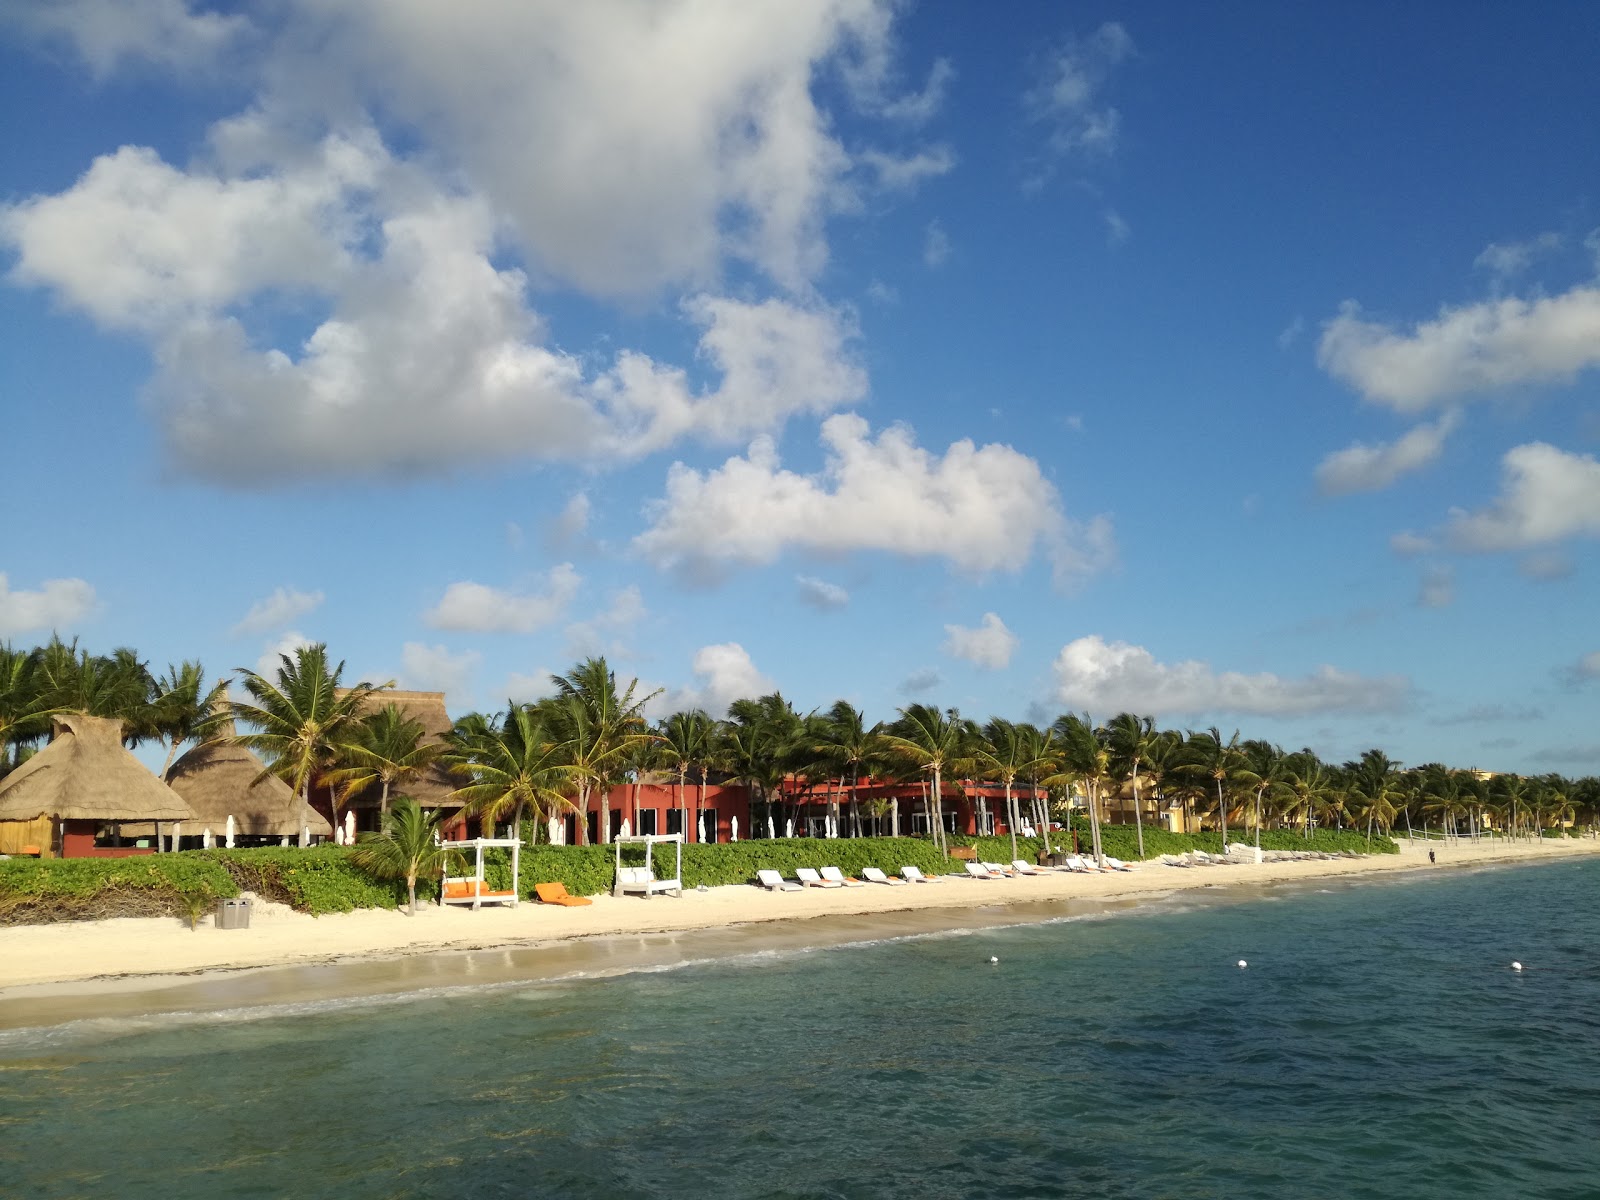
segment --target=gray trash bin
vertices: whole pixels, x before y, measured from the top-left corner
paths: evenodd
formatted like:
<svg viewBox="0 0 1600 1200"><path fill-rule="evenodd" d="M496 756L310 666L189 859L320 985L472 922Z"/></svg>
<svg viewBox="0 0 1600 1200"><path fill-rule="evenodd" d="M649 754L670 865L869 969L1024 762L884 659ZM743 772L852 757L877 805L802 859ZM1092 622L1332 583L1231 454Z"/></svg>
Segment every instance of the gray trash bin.
<svg viewBox="0 0 1600 1200"><path fill-rule="evenodd" d="M251 902L247 899L224 899L219 902L216 923L218 929L248 929L250 924Z"/></svg>

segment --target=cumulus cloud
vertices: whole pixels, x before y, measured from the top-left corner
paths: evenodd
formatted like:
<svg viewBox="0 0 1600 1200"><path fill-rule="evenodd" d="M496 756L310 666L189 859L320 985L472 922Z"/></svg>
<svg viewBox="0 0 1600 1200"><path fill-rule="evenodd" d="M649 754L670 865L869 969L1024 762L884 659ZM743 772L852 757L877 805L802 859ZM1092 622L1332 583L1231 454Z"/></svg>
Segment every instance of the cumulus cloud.
<svg viewBox="0 0 1600 1200"><path fill-rule="evenodd" d="M13 590L6 574L0 571L0 640L21 633L49 630L67 630L92 612L96 605L96 591L90 584L79 578L45 580L37 590Z"/></svg>
<svg viewBox="0 0 1600 1200"><path fill-rule="evenodd" d="M270 595L254 603L243 618L230 630L233 636L260 634L284 627L319 607L325 599L323 591L303 592L293 588L279 587Z"/></svg>
<svg viewBox="0 0 1600 1200"><path fill-rule="evenodd" d="M548 668L541 667L530 673L509 673L502 689L505 697L515 703L530 703L553 695L557 692L552 679L554 672Z"/></svg>
<svg viewBox="0 0 1600 1200"><path fill-rule="evenodd" d="M550 570L544 591L537 592L514 592L467 581L450 583L439 603L425 614L424 619L431 627L459 631L503 633L529 633L549 625L560 619L577 593L583 580L570 563L561 563Z"/></svg>
<svg viewBox="0 0 1600 1200"><path fill-rule="evenodd" d="M1525 271L1535 259L1559 249L1562 242L1560 235L1554 232L1547 232L1523 241L1489 244L1475 259L1474 266L1500 278L1506 278Z"/></svg>
<svg viewBox="0 0 1600 1200"><path fill-rule="evenodd" d="M1219 713L1271 716L1294 716L1318 713L1369 713L1401 709L1410 698L1411 684L1402 676L1367 677L1325 665L1309 675L1289 679L1269 672L1250 674L1216 670L1198 659L1163 664L1144 648L1091 635L1066 644L1054 661L1055 701L1074 709L1106 713L1129 711L1153 715Z"/></svg>
<svg viewBox="0 0 1600 1200"><path fill-rule="evenodd" d="M700 708L719 719L726 716L729 705L735 700L763 696L778 690L774 681L756 667L747 651L737 642L704 646L696 652L692 661L693 685L667 692L652 705L665 713Z"/></svg>
<svg viewBox="0 0 1600 1200"><path fill-rule="evenodd" d="M1058 496L1034 460L1004 445L957 441L939 458L916 445L909 430L896 425L873 439L864 419L849 413L829 418L821 428L828 459L819 475L803 476L783 469L771 439L757 439L746 454L703 474L678 463L669 472L665 496L650 507L651 527L634 539L634 548L657 567L706 573L730 566L769 564L790 548L827 553L875 549L909 556L946 558L954 567L973 574L1018 570L1044 545L1063 577L1100 569L1112 555L1109 522L1099 517L1080 528L1061 513Z"/></svg>
<svg viewBox="0 0 1600 1200"><path fill-rule="evenodd" d="M942 106L948 87L957 74L949 59L940 57L934 61L923 89L901 95L877 105L877 111L881 116L915 125L924 124L934 116Z"/></svg>
<svg viewBox="0 0 1600 1200"><path fill-rule="evenodd" d="M982 618L978 627L972 628L951 624L945 625L946 639L942 647L945 654L955 658L966 660L983 669L994 670L1002 669L1008 665L1020 641L994 612L986 612Z"/></svg>
<svg viewBox="0 0 1600 1200"><path fill-rule="evenodd" d="M252 27L247 17L195 10L186 0L12 0L0 14L0 30L8 24L48 44L67 45L97 77L105 77L123 65L137 62L168 68L191 68L209 65L228 47L250 34Z"/></svg>
<svg viewBox="0 0 1600 1200"><path fill-rule="evenodd" d="M1600 536L1600 463L1591 455L1568 454L1548 444L1535 442L1512 448L1503 458L1501 494L1489 508L1477 512L1453 511L1448 527L1449 540L1456 548L1474 551L1518 550L1580 536Z"/></svg>
<svg viewBox="0 0 1600 1200"><path fill-rule="evenodd" d="M1403 557L1413 557L1432 552L1436 548L1433 539L1409 531L1403 531L1393 534L1389 540L1391 550L1397 555Z"/></svg>
<svg viewBox="0 0 1600 1200"><path fill-rule="evenodd" d="M935 220L926 225L922 258L924 263L928 268L938 268L948 261L951 251L951 240L939 221Z"/></svg>
<svg viewBox="0 0 1600 1200"><path fill-rule="evenodd" d="M1086 38L1070 36L1046 59L1039 81L1025 98L1030 115L1047 128L1049 149L1058 156L1083 156L1108 154L1115 150L1120 132L1121 114L1104 99L1105 88L1115 68L1135 53L1133 40L1121 23L1107 22Z"/></svg>
<svg viewBox="0 0 1600 1200"><path fill-rule="evenodd" d="M470 708L472 699L471 679L482 656L473 650L454 654L442 645L429 645L418 642L406 642L402 648L401 684L408 689L444 692L448 705L458 709Z"/></svg>
<svg viewBox="0 0 1600 1200"><path fill-rule="evenodd" d="M569 546L581 539L587 531L591 519L592 505L586 493L578 492L572 496L560 513L546 523L547 539L555 546Z"/></svg>
<svg viewBox="0 0 1600 1200"><path fill-rule="evenodd" d="M1446 566L1435 566L1424 571L1420 584L1417 602L1421 608L1441 608L1449 606L1454 601L1454 571Z"/></svg>
<svg viewBox="0 0 1600 1200"><path fill-rule="evenodd" d="M566 631L568 657L578 659L594 656L625 657L631 652L620 639L648 614L639 587L630 584L614 593L608 606L585 619L568 625Z"/></svg>
<svg viewBox="0 0 1600 1200"><path fill-rule="evenodd" d="M1600 287L1587 283L1558 295L1527 300L1509 297L1458 308L1444 308L1436 319L1419 323L1409 331L1363 317L1360 307L1351 301L1325 326L1318 350L1319 365L1366 397L1402 412L1419 412L1435 404L1472 393L1501 390L1515 385L1569 381L1584 369L1600 365Z"/></svg>
<svg viewBox="0 0 1600 1200"><path fill-rule="evenodd" d="M255 663L254 672L271 681L276 681L278 672L282 667L285 655L292 660L296 650L316 644L314 640L297 631L291 630L285 632L267 645Z"/></svg>
<svg viewBox="0 0 1600 1200"><path fill-rule="evenodd" d="M174 165L148 147L128 146L97 159L72 187L0 207L0 244L14 253L13 281L45 288L103 325L145 337L156 363L147 396L173 459L186 471L218 482L257 487L295 476L436 474L499 459L626 462L688 438L736 444L798 416L824 416L866 396L853 313L821 303L812 284L826 262L825 219L856 206L855 180L901 189L951 168L946 147L845 149L812 94L813 77L829 62L881 83L891 56L894 6L886 0L850 0L764 12L736 0L493 4L448 10L413 4L317 5L302 1L264 16L250 43L262 90L248 110L214 125L190 164ZM561 350L531 299L535 288L571 287L600 298L682 289L679 311L695 343L696 373L623 347L604 358ZM75 0L27 8L32 22L138 27L171 48L197 37L231 38L240 19L192 12L178 0ZM775 294L734 299L707 291L733 265ZM924 100L892 115L896 123L934 105L949 68L936 69ZM311 318L309 332L263 317L287 308Z"/></svg>
<svg viewBox="0 0 1600 1200"><path fill-rule="evenodd" d="M1566 555L1556 552L1540 552L1524 556L1518 563L1518 571L1527 578L1543 582L1555 581L1569 578L1573 572L1573 563Z"/></svg>
<svg viewBox="0 0 1600 1200"><path fill-rule="evenodd" d="M903 680L899 686L900 692L907 695L920 695L931 691L943 682L940 672L932 667L915 670Z"/></svg>
<svg viewBox="0 0 1600 1200"><path fill-rule="evenodd" d="M850 597L848 592L845 588L816 577L800 575L795 577L801 601L811 607L826 611L840 609L848 605Z"/></svg>
<svg viewBox="0 0 1600 1200"><path fill-rule="evenodd" d="M1452 409L1434 423L1418 425L1394 442L1370 445L1359 443L1328 455L1316 468L1315 479L1319 490L1325 495L1337 495L1385 489L1404 475L1432 463L1439 455L1447 438L1459 422L1459 414Z"/></svg>
<svg viewBox="0 0 1600 1200"><path fill-rule="evenodd" d="M1582 656L1558 673L1568 682L1574 684L1581 684L1600 678L1600 650Z"/></svg>

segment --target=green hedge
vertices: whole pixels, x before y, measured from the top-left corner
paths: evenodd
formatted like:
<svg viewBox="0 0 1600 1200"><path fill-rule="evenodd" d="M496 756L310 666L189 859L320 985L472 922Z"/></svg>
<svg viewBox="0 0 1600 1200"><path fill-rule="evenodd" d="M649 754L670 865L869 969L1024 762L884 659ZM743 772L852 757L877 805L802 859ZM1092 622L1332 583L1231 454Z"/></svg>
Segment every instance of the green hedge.
<svg viewBox="0 0 1600 1200"><path fill-rule="evenodd" d="M230 874L214 861L192 854L168 854L121 858L21 859L0 860L0 924L32 924L129 916L180 916L186 912L183 896L204 894L212 898L236 897L240 889Z"/></svg>
<svg viewBox="0 0 1600 1200"><path fill-rule="evenodd" d="M217 863L236 883L239 890L255 892L265 899L286 904L314 916L369 908L396 908L407 900L403 881L378 880L353 866L346 847L326 845L313 848L269 847L250 849L214 849L160 857L197 857ZM439 889L437 879L418 879L418 899L437 899Z"/></svg>

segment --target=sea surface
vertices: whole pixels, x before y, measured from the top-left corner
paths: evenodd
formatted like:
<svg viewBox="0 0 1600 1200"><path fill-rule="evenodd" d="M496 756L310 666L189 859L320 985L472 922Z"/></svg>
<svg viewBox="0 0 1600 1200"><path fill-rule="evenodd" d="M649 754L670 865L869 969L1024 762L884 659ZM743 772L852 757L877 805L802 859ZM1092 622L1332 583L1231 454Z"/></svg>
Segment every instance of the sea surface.
<svg viewBox="0 0 1600 1200"><path fill-rule="evenodd" d="M1172 897L1105 915L805 949L759 951L621 974L443 989L397 997L93 1020L0 1033L0 1195L24 1197L921 1197L1600 1197L1600 863L1591 860L1496 869L1457 870Z"/></svg>

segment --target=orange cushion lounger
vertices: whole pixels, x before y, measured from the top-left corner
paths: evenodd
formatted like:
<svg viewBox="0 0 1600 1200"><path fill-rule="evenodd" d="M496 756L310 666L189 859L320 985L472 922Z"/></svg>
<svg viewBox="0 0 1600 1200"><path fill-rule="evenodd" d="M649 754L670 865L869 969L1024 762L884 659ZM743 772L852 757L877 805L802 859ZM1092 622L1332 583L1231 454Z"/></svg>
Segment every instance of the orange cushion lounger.
<svg viewBox="0 0 1600 1200"><path fill-rule="evenodd" d="M542 903L566 906L584 906L594 903L590 898L573 896L568 893L563 882L536 883L534 890L537 897Z"/></svg>

